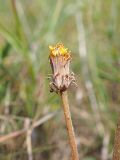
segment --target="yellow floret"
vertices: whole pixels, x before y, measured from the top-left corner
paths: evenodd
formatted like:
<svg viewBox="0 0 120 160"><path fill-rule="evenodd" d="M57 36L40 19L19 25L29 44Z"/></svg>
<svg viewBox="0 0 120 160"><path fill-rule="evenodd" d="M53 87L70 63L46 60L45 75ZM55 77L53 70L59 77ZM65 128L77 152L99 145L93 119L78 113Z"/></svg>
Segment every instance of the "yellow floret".
<svg viewBox="0 0 120 160"><path fill-rule="evenodd" d="M70 56L70 52L68 52L68 49L64 47L65 46L61 43L58 44L54 45L56 46L49 46L50 52L50 56L60 56L58 55L66 56Z"/></svg>
<svg viewBox="0 0 120 160"><path fill-rule="evenodd" d="M49 46L50 51L52 51L54 48L55 47Z"/></svg>

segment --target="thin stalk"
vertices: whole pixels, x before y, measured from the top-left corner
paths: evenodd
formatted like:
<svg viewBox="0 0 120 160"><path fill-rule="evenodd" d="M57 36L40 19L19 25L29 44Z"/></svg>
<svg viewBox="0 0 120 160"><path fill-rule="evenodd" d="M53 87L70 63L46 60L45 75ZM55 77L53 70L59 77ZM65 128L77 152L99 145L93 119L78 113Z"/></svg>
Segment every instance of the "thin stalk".
<svg viewBox="0 0 120 160"><path fill-rule="evenodd" d="M120 160L120 118L119 116L119 121L118 122L116 131L115 136L114 146L113 151L113 156L112 160Z"/></svg>
<svg viewBox="0 0 120 160"><path fill-rule="evenodd" d="M72 160L79 160L78 151L76 142L74 130L72 122L71 115L69 107L68 98L67 91L63 91L65 92L61 92L61 97L63 105L63 109L66 123L68 133L69 141L71 147L72 155Z"/></svg>

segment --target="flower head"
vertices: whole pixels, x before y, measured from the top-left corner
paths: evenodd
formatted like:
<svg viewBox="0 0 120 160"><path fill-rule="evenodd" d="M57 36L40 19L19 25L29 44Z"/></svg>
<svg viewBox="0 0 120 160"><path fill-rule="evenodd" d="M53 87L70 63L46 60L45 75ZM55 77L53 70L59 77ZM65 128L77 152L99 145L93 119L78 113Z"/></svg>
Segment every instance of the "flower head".
<svg viewBox="0 0 120 160"><path fill-rule="evenodd" d="M63 56L67 58L69 57L70 58L71 57L70 50L69 52L67 47L66 49L62 43L59 43L54 46L49 46L50 52L50 57Z"/></svg>
<svg viewBox="0 0 120 160"><path fill-rule="evenodd" d="M50 52L49 57L52 70L53 73L52 78L51 86L49 87L51 87L51 91L60 92L64 91L68 88L72 81L73 82L75 80L73 75L70 73L69 68L71 57L70 51L68 51L68 49L64 47L65 46L61 43L60 43L53 46L49 46Z"/></svg>

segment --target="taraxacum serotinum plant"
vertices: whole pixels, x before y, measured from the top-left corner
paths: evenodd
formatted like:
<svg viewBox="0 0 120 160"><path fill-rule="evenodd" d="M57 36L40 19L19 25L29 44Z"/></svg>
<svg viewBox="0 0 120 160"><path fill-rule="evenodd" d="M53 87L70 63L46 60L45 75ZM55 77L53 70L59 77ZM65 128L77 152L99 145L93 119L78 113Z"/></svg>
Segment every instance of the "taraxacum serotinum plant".
<svg viewBox="0 0 120 160"><path fill-rule="evenodd" d="M69 108L68 98L67 94L67 90L70 85L70 84L75 83L74 73L70 72L70 67L71 55L70 51L68 51L67 47L66 49L62 43L60 43L53 46L49 46L50 52L50 53L49 57L52 70L52 80L50 83L50 91L58 93L61 97L63 105L63 109L65 117L66 124L68 133L69 141L71 147L72 155L72 160L79 160L78 152L77 147L74 131L72 123L71 116Z"/></svg>

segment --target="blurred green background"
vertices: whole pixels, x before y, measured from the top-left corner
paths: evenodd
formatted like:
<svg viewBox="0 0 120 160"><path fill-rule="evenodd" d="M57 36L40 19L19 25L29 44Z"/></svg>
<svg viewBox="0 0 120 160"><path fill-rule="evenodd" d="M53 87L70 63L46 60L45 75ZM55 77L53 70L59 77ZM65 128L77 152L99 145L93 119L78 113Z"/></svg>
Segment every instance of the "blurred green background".
<svg viewBox="0 0 120 160"><path fill-rule="evenodd" d="M71 86L69 90L70 107L77 141L80 159L85 160L111 160L114 137L114 132L119 110L120 98L120 52L120 0L114 0L57 0L0 0L0 141L0 160L65 160L70 159L70 147L69 149L65 123L61 103L58 96L54 93L49 93L49 86L51 70L48 59L49 53L48 46L61 42L72 52L72 58L71 69L75 74L76 80L78 87ZM12 135L17 131L20 131L28 126L36 123L43 118L46 119L32 130L31 136L26 132L16 136ZM11 136L5 140L1 140L7 135ZM52 114L51 118L47 117ZM27 124L29 120L30 125Z"/></svg>

